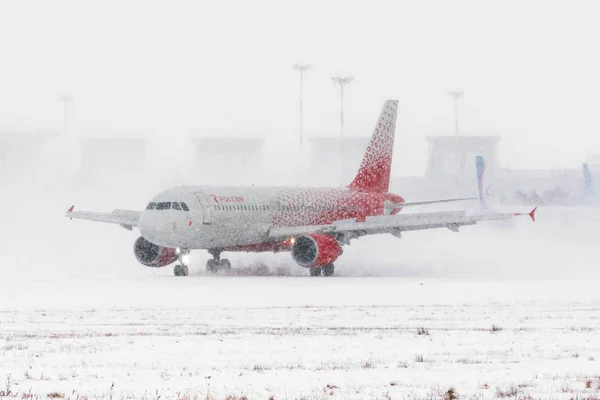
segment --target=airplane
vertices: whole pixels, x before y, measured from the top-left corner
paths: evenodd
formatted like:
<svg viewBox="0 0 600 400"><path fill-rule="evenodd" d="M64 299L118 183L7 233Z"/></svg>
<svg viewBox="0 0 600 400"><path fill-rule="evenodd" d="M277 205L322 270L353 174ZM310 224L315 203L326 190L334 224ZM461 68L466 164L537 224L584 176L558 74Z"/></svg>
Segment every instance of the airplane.
<svg viewBox="0 0 600 400"><path fill-rule="evenodd" d="M592 176L587 162L584 162L583 165L584 187L584 194L585 198L589 200L593 200L595 197L595 193Z"/></svg>
<svg viewBox="0 0 600 400"><path fill-rule="evenodd" d="M428 229L445 228L458 232L459 227L489 220L511 219L516 216L529 215L533 221L536 208L528 213L484 213L467 215L466 211L452 211L399 214L406 207L471 200L476 197L411 202L407 202L399 195L388 192L392 161L398 100L386 100L356 176L348 186L335 188L317 187L176 186L156 194L142 211L116 209L110 212L75 211L72 205L66 213L65 217L116 224L130 230L138 227L140 234L133 247L135 257L143 265L149 267L164 267L175 262L174 276L188 276L187 258L192 250L206 249L213 258L207 261L206 270L212 273L231 270L231 262L220 257L223 252L290 252L293 260L302 267L308 268L311 276L333 276L334 263L343 253L342 246L349 245L351 240L367 235L388 233L400 238L403 232Z"/></svg>

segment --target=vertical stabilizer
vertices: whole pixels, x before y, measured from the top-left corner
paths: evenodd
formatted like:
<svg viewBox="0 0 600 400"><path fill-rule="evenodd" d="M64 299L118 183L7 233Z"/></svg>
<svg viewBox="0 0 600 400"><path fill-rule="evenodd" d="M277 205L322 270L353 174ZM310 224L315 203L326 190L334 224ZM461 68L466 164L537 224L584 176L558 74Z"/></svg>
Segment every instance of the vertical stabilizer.
<svg viewBox="0 0 600 400"><path fill-rule="evenodd" d="M387 192L389 188L389 184L393 152L394 138L398 104L398 100L387 100L384 105L370 142L361 164L357 175L349 186L350 189L354 190L376 192Z"/></svg>
<svg viewBox="0 0 600 400"><path fill-rule="evenodd" d="M592 177L590 172L588 163L583 163L584 188L584 193L587 198L588 198L592 197L594 193L593 186Z"/></svg>
<svg viewBox="0 0 600 400"><path fill-rule="evenodd" d="M484 158L481 156L476 156L476 166L477 178L478 196L479 200L481 209L490 209L490 201L492 207L497 206L497 201L494 193L492 188L492 184L488 183L486 177L486 167Z"/></svg>
<svg viewBox="0 0 600 400"><path fill-rule="evenodd" d="M483 209L487 208L484 195L483 183L484 179L485 171L485 162L482 156L476 156L476 171L477 175L478 195L479 200L481 208Z"/></svg>

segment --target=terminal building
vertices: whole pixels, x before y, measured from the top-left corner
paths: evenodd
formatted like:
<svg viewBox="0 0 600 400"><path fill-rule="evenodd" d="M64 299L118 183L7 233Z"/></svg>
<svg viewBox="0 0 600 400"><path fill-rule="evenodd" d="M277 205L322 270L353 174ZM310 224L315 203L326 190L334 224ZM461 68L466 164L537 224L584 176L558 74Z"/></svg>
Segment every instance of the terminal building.
<svg viewBox="0 0 600 400"><path fill-rule="evenodd" d="M55 132L43 131L0 131L0 187L3 187L12 182L21 181L25 179L34 179L41 169L50 167L48 165L43 165L41 154L43 153L44 147L58 138L59 134Z"/></svg>
<svg viewBox="0 0 600 400"><path fill-rule="evenodd" d="M141 174L145 167L147 150L150 140L141 138L129 138L123 137L105 138L83 138L78 140L81 149L80 156L80 169L79 174L85 177L96 177L103 176L112 177L125 176L131 174Z"/></svg>
<svg viewBox="0 0 600 400"><path fill-rule="evenodd" d="M485 179L486 188L491 189L497 201L502 204L557 204L568 205L582 202L584 195L584 178L582 169L546 169L514 170L501 167L498 154L498 144L502 138L498 136L430 136L426 138L429 145L425 178L416 177L410 178L402 177L393 179L391 186L401 193L408 193L411 198L430 198L471 197L477 195L475 156L482 156L486 162ZM590 171L600 171L600 163L590 165Z"/></svg>
<svg viewBox="0 0 600 400"><path fill-rule="evenodd" d="M265 139L261 137L191 137L193 148L193 167L196 183L213 184L221 184L225 182L232 185L244 185L251 184L264 167L264 151Z"/></svg>

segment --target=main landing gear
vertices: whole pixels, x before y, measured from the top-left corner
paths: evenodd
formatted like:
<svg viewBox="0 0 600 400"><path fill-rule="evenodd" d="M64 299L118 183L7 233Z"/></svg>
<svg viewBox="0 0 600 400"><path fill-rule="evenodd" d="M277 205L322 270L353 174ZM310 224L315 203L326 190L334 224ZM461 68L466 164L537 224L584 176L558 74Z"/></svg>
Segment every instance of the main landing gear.
<svg viewBox="0 0 600 400"><path fill-rule="evenodd" d="M313 267L309 269L310 275L311 276L319 276L323 273L323 276L332 276L334 273L334 265L335 264L331 263L323 267Z"/></svg>
<svg viewBox="0 0 600 400"><path fill-rule="evenodd" d="M186 276L189 274L189 270L187 265L181 264L177 264L174 268L174 275L177 276Z"/></svg>
<svg viewBox="0 0 600 400"><path fill-rule="evenodd" d="M185 264L184 260L189 253L189 250L178 249L178 262L179 263L174 266L174 275L177 276L188 276L189 272L188 266Z"/></svg>
<svg viewBox="0 0 600 400"><path fill-rule="evenodd" d="M215 258L207 260L206 268L207 272L216 273L220 270L224 270L228 274L231 270L231 262L227 259L220 259L220 251L213 250L209 250L209 254L210 254Z"/></svg>

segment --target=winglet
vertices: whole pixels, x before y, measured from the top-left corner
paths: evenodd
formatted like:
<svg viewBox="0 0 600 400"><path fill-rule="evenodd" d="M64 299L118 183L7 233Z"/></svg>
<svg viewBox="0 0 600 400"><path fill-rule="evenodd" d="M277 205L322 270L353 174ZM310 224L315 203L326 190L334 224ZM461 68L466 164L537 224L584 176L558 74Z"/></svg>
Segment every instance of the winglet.
<svg viewBox="0 0 600 400"><path fill-rule="evenodd" d="M533 210L528 213L514 213L514 216L518 216L527 215L531 218L534 223L535 221L535 214L537 210L538 207L537 206L533 208Z"/></svg>
<svg viewBox="0 0 600 400"><path fill-rule="evenodd" d="M535 214L537 209L537 205L528 215L529 215L533 222L535 222Z"/></svg>
<svg viewBox="0 0 600 400"><path fill-rule="evenodd" d="M74 205L72 205L68 210L68 212L72 212L74 209Z"/></svg>

